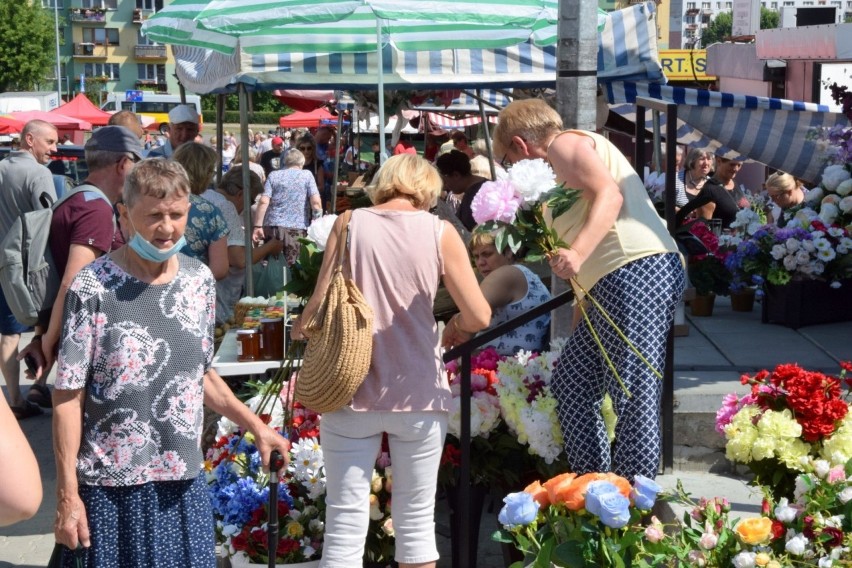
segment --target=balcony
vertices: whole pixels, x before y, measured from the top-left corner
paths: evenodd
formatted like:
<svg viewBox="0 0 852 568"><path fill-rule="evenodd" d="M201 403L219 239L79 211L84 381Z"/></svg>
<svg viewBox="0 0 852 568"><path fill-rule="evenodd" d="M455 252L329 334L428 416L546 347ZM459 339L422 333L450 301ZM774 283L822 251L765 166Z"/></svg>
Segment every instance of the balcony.
<svg viewBox="0 0 852 568"><path fill-rule="evenodd" d="M686 14L688 16L694 16L698 15L700 10L697 8L691 8L687 9Z"/></svg>
<svg viewBox="0 0 852 568"><path fill-rule="evenodd" d="M146 10L137 8L133 10L132 22L135 24L141 24L155 13L153 10Z"/></svg>
<svg viewBox="0 0 852 568"><path fill-rule="evenodd" d="M168 93L168 84L164 81L160 82L156 80L140 79L135 82L135 87L142 90L155 91L161 93Z"/></svg>
<svg viewBox="0 0 852 568"><path fill-rule="evenodd" d="M143 60L163 60L167 59L166 45L136 45L134 53L136 59Z"/></svg>
<svg viewBox="0 0 852 568"><path fill-rule="evenodd" d="M70 11L70 20L73 22L98 23L106 23L106 15L105 10L101 9L73 8Z"/></svg>
<svg viewBox="0 0 852 568"><path fill-rule="evenodd" d="M97 44L89 42L74 43L74 57L84 59L106 59L108 56L108 48L109 46L101 44Z"/></svg>

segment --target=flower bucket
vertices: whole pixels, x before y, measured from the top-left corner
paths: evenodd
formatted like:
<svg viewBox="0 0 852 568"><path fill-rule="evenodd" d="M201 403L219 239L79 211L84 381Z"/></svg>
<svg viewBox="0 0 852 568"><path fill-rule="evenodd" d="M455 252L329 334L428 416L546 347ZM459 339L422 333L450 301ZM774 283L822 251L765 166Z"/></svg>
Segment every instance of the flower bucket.
<svg viewBox="0 0 852 568"><path fill-rule="evenodd" d="M755 296L755 290L752 288L747 288L740 291L730 293L731 305L732 311L739 312L749 312L753 311Z"/></svg>
<svg viewBox="0 0 852 568"><path fill-rule="evenodd" d="M765 284L765 293L763 301L762 323L775 323L795 329L804 326L852 320L852 279L840 280L841 287L832 288L829 282L813 280L791 281L784 285Z"/></svg>
<svg viewBox="0 0 852 568"><path fill-rule="evenodd" d="M692 299L690 301L690 308L692 316L701 317L707 317L712 316L715 299L715 294L710 294L708 295L697 295Z"/></svg>
<svg viewBox="0 0 852 568"><path fill-rule="evenodd" d="M233 568L267 568L267 563L254 563L249 561L247 556L239 552L230 558L231 566ZM305 562L282 564L275 564L276 568L318 568L320 560L314 560Z"/></svg>

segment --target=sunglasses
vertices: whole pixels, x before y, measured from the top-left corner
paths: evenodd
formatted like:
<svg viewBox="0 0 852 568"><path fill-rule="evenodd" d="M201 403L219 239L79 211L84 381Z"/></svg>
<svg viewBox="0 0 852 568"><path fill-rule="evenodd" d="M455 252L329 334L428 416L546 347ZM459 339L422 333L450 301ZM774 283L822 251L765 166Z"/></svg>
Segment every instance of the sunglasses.
<svg viewBox="0 0 852 568"><path fill-rule="evenodd" d="M300 146L299 145L298 150L303 151L313 151L313 148L310 146Z"/></svg>

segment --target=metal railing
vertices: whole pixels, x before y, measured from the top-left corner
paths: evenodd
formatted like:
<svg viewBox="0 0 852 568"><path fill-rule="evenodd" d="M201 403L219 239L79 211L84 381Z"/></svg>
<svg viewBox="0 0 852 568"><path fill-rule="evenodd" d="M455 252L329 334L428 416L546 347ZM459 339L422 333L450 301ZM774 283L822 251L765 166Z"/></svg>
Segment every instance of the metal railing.
<svg viewBox="0 0 852 568"><path fill-rule="evenodd" d="M467 342L446 352L443 357L444 363L461 358L460 375L461 382L460 389L461 404L460 423L460 458L458 488L458 501L454 507L459 519L457 531L452 535L452 539L458 539L457 558L462 565L452 568L473 568L463 565L470 557L471 536L470 531L470 457L471 373L471 358L474 351L489 342L520 326L572 301L574 297L573 291L569 290L515 318L478 335Z"/></svg>

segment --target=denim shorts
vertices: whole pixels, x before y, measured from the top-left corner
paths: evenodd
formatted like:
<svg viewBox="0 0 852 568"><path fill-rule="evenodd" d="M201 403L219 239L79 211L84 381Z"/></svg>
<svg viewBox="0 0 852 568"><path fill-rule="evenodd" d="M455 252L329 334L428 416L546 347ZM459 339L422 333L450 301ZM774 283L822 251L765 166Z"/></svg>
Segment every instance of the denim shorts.
<svg viewBox="0 0 852 568"><path fill-rule="evenodd" d="M11 311L1 288L0 290L0 334L5 335L18 335L32 330L32 328L24 325L17 321Z"/></svg>

